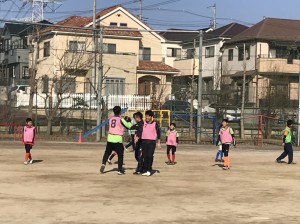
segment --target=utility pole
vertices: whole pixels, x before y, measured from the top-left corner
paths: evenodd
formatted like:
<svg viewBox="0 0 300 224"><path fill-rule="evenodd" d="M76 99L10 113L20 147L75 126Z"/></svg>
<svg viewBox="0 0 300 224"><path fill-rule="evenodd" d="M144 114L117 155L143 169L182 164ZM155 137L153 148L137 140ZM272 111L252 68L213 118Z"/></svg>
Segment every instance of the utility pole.
<svg viewBox="0 0 300 224"><path fill-rule="evenodd" d="M240 125L241 131L241 139L243 139L245 138L244 129L244 118L245 102L246 85L246 53L245 44L244 42L243 49L243 79L242 94L242 98L241 115Z"/></svg>
<svg viewBox="0 0 300 224"><path fill-rule="evenodd" d="M213 24L213 28L215 31L216 27L216 3L214 3L213 8L214 13Z"/></svg>
<svg viewBox="0 0 300 224"><path fill-rule="evenodd" d="M297 136L298 138L297 145L299 148L300 144L300 123L299 125L300 121L300 72L298 78L299 79L298 82L298 123L297 121L298 131Z"/></svg>
<svg viewBox="0 0 300 224"><path fill-rule="evenodd" d="M141 21L142 19L142 0L138 0L140 1L140 12L139 17Z"/></svg>
<svg viewBox="0 0 300 224"><path fill-rule="evenodd" d="M101 124L102 114L102 87L103 69L103 28L100 28L100 35L99 60L99 65L98 69L99 69L98 81L97 92L98 92L97 96L97 126ZM96 135L96 140L98 143L101 139L101 129L98 129Z"/></svg>
<svg viewBox="0 0 300 224"><path fill-rule="evenodd" d="M211 29L212 27L214 31L216 28L216 3L213 3L215 4L206 8L213 8L213 17L211 21Z"/></svg>
<svg viewBox="0 0 300 224"><path fill-rule="evenodd" d="M202 123L201 125L202 113L202 54L203 36L203 32L204 31L200 30L199 35L199 63L198 67L199 71L198 80L198 99L197 118L197 130L196 128L197 133L196 140L197 144L200 144L201 142L201 129Z"/></svg>
<svg viewBox="0 0 300 224"><path fill-rule="evenodd" d="M93 55L94 53L93 60L92 77L92 83L95 87L96 85L97 67L97 59L98 41L96 33L96 0L93 0Z"/></svg>

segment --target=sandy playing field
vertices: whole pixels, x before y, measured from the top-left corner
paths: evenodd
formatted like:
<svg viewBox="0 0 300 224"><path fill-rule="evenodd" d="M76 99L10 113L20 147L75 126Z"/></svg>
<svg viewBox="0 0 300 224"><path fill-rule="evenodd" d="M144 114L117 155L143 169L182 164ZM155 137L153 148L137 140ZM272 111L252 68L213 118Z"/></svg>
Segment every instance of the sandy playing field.
<svg viewBox="0 0 300 224"><path fill-rule="evenodd" d="M0 161L0 224L32 223L45 224L91 224L108 223L113 224L122 223L126 224L197 223L224 223L228 224L259 223L300 223L300 164L292 165L274 163L275 158L281 153L281 147L266 147L261 151L252 146L241 146L230 151L232 168L228 171L222 170L214 161L216 147L212 146L183 145L178 147L177 158L178 163L174 166L166 165L165 148L156 151L153 169L158 170L152 177L137 176L132 174L136 165L133 153L126 153L125 158L126 175L118 176L115 169L117 164L107 165L106 171L111 171L102 175L99 173L100 163L104 150L104 144L93 143L80 145L73 143L40 143L32 150L33 158L38 161L31 165L23 165L24 151L23 147L20 143L8 142L1 142ZM294 151L295 163L299 159L299 151Z"/></svg>

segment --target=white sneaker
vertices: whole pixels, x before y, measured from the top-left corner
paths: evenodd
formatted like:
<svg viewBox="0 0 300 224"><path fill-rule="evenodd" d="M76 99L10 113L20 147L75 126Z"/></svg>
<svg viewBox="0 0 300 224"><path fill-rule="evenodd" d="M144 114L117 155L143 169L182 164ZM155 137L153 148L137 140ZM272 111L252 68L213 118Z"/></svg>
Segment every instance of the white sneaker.
<svg viewBox="0 0 300 224"><path fill-rule="evenodd" d="M117 173L118 175L122 175L125 174L119 171Z"/></svg>
<svg viewBox="0 0 300 224"><path fill-rule="evenodd" d="M142 176L150 176L152 174L148 171L144 173L143 172Z"/></svg>
<svg viewBox="0 0 300 224"><path fill-rule="evenodd" d="M111 160L109 160L107 161L109 165L113 165L112 164Z"/></svg>
<svg viewBox="0 0 300 224"><path fill-rule="evenodd" d="M33 163L33 159L31 159L30 161L29 159L29 164L32 164Z"/></svg>
<svg viewBox="0 0 300 224"><path fill-rule="evenodd" d="M24 165L28 165L29 164L29 160L25 161L24 160Z"/></svg>

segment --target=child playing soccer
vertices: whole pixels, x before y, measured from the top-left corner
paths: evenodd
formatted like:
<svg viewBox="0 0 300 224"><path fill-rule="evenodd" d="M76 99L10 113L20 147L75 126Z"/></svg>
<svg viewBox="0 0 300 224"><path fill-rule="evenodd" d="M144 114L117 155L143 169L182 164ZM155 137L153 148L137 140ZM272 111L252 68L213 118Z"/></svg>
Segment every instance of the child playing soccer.
<svg viewBox="0 0 300 224"><path fill-rule="evenodd" d="M30 150L31 150L33 145L34 145L36 136L36 129L33 125L32 120L31 118L27 118L26 121L26 126L24 126L23 131L22 137L22 141L25 146L25 150L26 152L24 164L26 165L34 163L33 162L33 161Z"/></svg>
<svg viewBox="0 0 300 224"><path fill-rule="evenodd" d="M218 148L217 151L215 161L216 162L224 162L223 158L222 145L220 141L218 142L217 143ZM220 160L219 158L220 155Z"/></svg>
<svg viewBox="0 0 300 224"><path fill-rule="evenodd" d="M158 147L161 148L160 143L160 129L158 125L154 120L153 118L154 114L153 111L149 110L145 112L145 121L143 124L141 132L142 146L141 145L142 150L143 166L143 176L150 176L151 174L154 155L156 145L156 141L157 141Z"/></svg>
<svg viewBox="0 0 300 224"><path fill-rule="evenodd" d="M230 167L229 154L228 156L231 143L233 142L234 147L235 145L234 133L233 129L228 126L228 119L223 119L222 122L222 126L220 130L217 142L218 145L219 140L222 144L222 151L224 154L224 164L223 168L224 170L228 170Z"/></svg>
<svg viewBox="0 0 300 224"><path fill-rule="evenodd" d="M106 149L104 155L103 154L102 164L100 169L100 173L104 174L104 170L109 157L111 155L112 151L116 152L118 156L118 175L122 175L123 173L123 163L124 151L124 147L122 143L123 141L124 127L128 128L127 129L131 128L131 121L129 117L121 118L120 115L121 111L121 107L120 106L116 106L113 108L114 116L109 119L109 129L108 133Z"/></svg>
<svg viewBox="0 0 300 224"><path fill-rule="evenodd" d="M142 148L141 149L142 141L142 131L144 123L143 120L143 115L141 112L137 112L136 114L135 112L135 117L136 124L132 127L136 130L135 139L135 145L136 143L135 152L135 158L138 163L135 172L132 174L140 174L142 173L143 165Z"/></svg>
<svg viewBox="0 0 300 224"><path fill-rule="evenodd" d="M283 141L282 146L284 147L284 151L276 160L277 163L280 163L282 159L284 159L287 155L288 157L288 164L294 164L293 161L293 155L292 138L291 129L293 122L292 120L288 120L287 123L287 125L283 132Z"/></svg>
<svg viewBox="0 0 300 224"><path fill-rule="evenodd" d="M217 151L215 159L215 162L224 162L223 157L222 146L221 141L217 141L216 143L218 148ZM219 127L219 131L222 127L222 126L221 124ZM220 155L220 159L219 161L219 157Z"/></svg>
<svg viewBox="0 0 300 224"><path fill-rule="evenodd" d="M125 146L125 150L127 151L127 150L131 145L132 147L133 150L131 151L135 151L136 143L135 145L135 141L134 137L135 139L136 130L134 129L129 129L128 132L131 138L129 143ZM134 113L133 116L133 118L131 122L131 123L133 127L136 123L136 120L135 119L136 113Z"/></svg>
<svg viewBox="0 0 300 224"><path fill-rule="evenodd" d="M167 151L167 155L168 161L166 163L169 165L174 165L176 164L175 159L175 155L176 149L178 142L178 137L179 137L178 133L175 129L176 127L175 123L171 123L168 131L167 132L166 137ZM172 158L171 160L170 150L172 153Z"/></svg>

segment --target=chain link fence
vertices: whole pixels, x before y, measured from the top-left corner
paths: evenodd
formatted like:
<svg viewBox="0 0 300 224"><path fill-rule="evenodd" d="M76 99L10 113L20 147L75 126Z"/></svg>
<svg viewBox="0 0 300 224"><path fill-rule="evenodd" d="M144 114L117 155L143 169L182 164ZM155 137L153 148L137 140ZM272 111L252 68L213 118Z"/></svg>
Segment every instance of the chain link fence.
<svg viewBox="0 0 300 224"><path fill-rule="evenodd" d="M103 114L102 119L104 120L111 115L111 109L116 105L128 108L130 112L126 114L131 116L134 111L144 111L149 109L158 110L171 110L170 119L175 122L185 138L193 142L197 131L201 131L204 140L212 142L217 131L218 123L225 117L229 118L230 124L236 131L238 137L240 129L242 102L242 86L224 85L215 91L204 83L202 97L202 125L201 130L197 130L196 125L198 105L197 92L197 85L192 85L188 82L178 82L174 80L168 84L146 83L133 84L120 82L104 83L101 104ZM96 109L98 105L97 93L90 82L78 82L74 81L67 83L63 94L54 88L52 92L45 87L34 93L32 115L34 121L41 136L49 130L49 120L51 120L51 133L62 138L72 139L80 132L85 132L96 126ZM272 86L255 88L255 86L247 86L245 93L245 104L244 123L246 140L257 144L261 139L265 142L279 140L287 119L291 119L298 125L298 88L276 87ZM28 113L30 89L26 87L10 91L6 101L2 101L0 116L0 124L1 136L8 133L15 137L16 126L23 125ZM45 81L40 80L38 85L43 86ZM107 135L104 128L102 135ZM90 140L95 140L93 135Z"/></svg>

